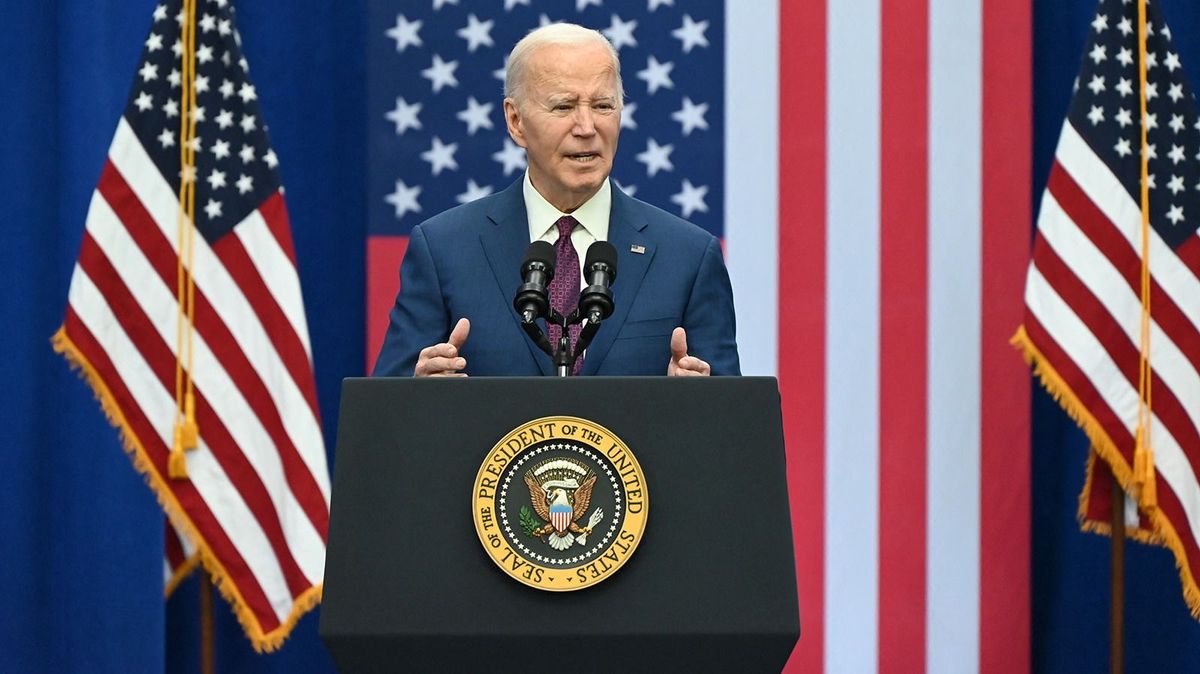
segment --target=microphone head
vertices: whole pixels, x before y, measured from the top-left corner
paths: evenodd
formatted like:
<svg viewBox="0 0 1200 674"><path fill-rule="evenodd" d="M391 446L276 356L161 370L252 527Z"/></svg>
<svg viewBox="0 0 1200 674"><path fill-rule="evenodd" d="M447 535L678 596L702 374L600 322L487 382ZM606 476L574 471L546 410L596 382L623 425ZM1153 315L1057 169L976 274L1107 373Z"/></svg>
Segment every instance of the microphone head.
<svg viewBox="0 0 1200 674"><path fill-rule="evenodd" d="M528 247L521 265L522 276L530 263L537 262L546 266L548 275L552 277L554 272L556 257L556 253L553 245L548 242L542 240L538 240L531 243Z"/></svg>
<svg viewBox="0 0 1200 674"><path fill-rule="evenodd" d="M596 263L601 263L607 265L609 272L609 283L615 280L617 272L617 252L614 246L608 241L597 240L590 245L586 254L584 269L589 271Z"/></svg>

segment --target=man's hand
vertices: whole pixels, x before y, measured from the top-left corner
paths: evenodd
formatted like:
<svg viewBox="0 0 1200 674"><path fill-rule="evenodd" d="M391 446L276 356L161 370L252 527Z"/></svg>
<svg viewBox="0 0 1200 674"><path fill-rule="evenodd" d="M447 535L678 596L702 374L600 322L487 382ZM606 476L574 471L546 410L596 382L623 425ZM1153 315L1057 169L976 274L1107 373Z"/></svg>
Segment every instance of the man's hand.
<svg viewBox="0 0 1200 674"><path fill-rule="evenodd" d="M676 327L673 332L671 338L671 357L667 370L667 376L708 376L712 372L708 363L701 359L687 355L686 331L681 327Z"/></svg>
<svg viewBox="0 0 1200 674"><path fill-rule="evenodd" d="M447 342L434 345L426 348L421 351L414 370L414 376L420 377L427 376L441 376L464 377L468 375L457 371L466 367L465 358L459 356L460 350L468 337L470 326L469 320L464 317L459 320L450 334Z"/></svg>

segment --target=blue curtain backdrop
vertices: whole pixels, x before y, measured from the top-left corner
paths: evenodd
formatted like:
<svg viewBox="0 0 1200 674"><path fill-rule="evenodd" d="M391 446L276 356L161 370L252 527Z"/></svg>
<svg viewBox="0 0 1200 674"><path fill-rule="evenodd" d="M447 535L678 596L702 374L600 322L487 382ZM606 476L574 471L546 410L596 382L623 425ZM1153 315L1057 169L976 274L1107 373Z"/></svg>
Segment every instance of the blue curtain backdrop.
<svg viewBox="0 0 1200 674"><path fill-rule="evenodd" d="M90 195L127 96L155 2L151 0L20 0L0 3L0 308L0 551L0 672L197 671L197 581L188 581L165 606L161 598L162 516L149 491L137 476L87 389L50 350L48 339L59 324ZM260 0L237 3L239 29L282 170L310 321L321 409L332 451L340 380L362 370L365 99L364 32L387 27L366 25L366 0ZM1108 540L1079 533L1074 516L1087 443L1053 401L1039 393L1034 400L1033 521L1033 670L1051 672L1103 671L1107 666ZM1127 652L1129 672L1196 671L1200 626L1187 615L1169 552L1130 543L1128 550ZM1034 1L1034 194L1039 195L1045 179L1095 5L1091 0ZM223 600L217 599L217 666L221 672L326 672L333 666L316 636L317 613L305 618L280 653L254 655ZM1194 85L1200 83L1200 8L1189 0L1160 0Z"/></svg>

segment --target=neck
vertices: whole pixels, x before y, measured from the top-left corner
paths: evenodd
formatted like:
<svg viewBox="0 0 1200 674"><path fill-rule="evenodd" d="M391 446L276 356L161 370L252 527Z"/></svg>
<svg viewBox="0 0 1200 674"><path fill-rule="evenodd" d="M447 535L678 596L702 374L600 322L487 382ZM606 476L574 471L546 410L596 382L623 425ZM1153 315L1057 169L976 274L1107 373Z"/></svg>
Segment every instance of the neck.
<svg viewBox="0 0 1200 674"><path fill-rule="evenodd" d="M582 196L571 194L564 197L548 195L538 186L538 181L534 175L530 174L530 181L535 190L552 206L565 214L571 214L599 192L602 185Z"/></svg>

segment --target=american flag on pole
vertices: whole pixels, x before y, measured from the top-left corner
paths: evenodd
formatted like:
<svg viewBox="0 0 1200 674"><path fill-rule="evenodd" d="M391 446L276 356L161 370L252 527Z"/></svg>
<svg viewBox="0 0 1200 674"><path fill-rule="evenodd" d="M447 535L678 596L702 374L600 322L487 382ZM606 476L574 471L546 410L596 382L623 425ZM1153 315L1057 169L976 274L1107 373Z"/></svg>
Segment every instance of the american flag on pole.
<svg viewBox="0 0 1200 674"><path fill-rule="evenodd" d="M779 377L783 400L802 631L789 671L1023 671L1029 668L1029 379L1007 342L1022 313L1020 294L1030 235L1031 10L1027 0L727 0L431 0L371 2L368 43L368 359L377 354L397 287L397 270L411 226L461 201L503 188L520 177L524 159L504 133L499 72L514 42L543 20L570 21L601 30L619 50L627 98L614 178L621 187L722 237L736 298L742 371Z"/></svg>
<svg viewBox="0 0 1200 674"><path fill-rule="evenodd" d="M1093 22L1068 116L1065 120L1038 219L1038 229L1025 290L1026 314L1016 339L1044 384L1086 432L1094 447L1079 513L1085 529L1109 533L1112 476L1131 497L1126 508L1127 533L1135 539L1167 546L1173 553L1191 614L1200 618L1200 593L1193 570L1200 569L1200 481L1200 236L1200 122L1195 101L1157 3L1146 3L1146 118L1142 119L1138 1L1102 0ZM1150 385L1149 446L1152 450L1156 499L1138 484L1135 463L1141 353L1148 348ZM1141 152L1144 123L1148 163L1149 225L1146 231L1148 255L1143 256ZM1143 264L1148 258L1149 345L1141 339Z"/></svg>
<svg viewBox="0 0 1200 674"><path fill-rule="evenodd" d="M80 253L72 276L66 315L53 344L82 372L168 515L164 561L168 593L197 557L234 610L256 650L277 649L300 617L319 602L322 588L330 486L317 403L308 332L281 182L228 0L170 0L156 7L126 109L120 120L88 212ZM176 452L183 465L171 466L181 387L189 378L194 391L195 448ZM194 224L181 215L181 183L194 191ZM183 142L190 143L195 163L180 159Z"/></svg>

